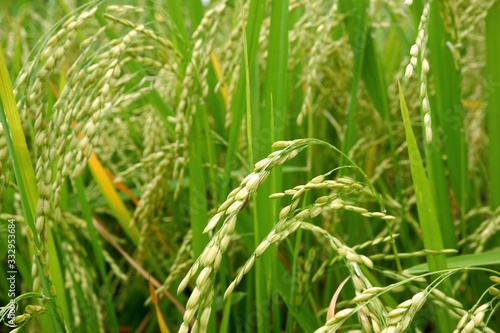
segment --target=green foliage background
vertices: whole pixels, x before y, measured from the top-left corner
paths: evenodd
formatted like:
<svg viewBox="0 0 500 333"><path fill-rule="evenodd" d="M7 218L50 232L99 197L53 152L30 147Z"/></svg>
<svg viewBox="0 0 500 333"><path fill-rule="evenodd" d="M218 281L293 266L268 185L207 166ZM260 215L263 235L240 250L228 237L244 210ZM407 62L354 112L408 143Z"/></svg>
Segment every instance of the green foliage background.
<svg viewBox="0 0 500 333"><path fill-rule="evenodd" d="M0 197L0 259L7 265L7 219L16 219L18 326L25 332L163 332L191 330L205 332L317 332L359 330L366 332L499 332L500 139L500 74L499 3L495 1L374 1L314 1L284 0L218 1L205 5L196 1L61 1L3 1L0 7L1 76ZM0 290L9 290L6 268L0 271ZM2 291L0 303L6 305L11 300ZM149 281L158 298L152 302ZM6 323L5 306L0 316Z"/></svg>

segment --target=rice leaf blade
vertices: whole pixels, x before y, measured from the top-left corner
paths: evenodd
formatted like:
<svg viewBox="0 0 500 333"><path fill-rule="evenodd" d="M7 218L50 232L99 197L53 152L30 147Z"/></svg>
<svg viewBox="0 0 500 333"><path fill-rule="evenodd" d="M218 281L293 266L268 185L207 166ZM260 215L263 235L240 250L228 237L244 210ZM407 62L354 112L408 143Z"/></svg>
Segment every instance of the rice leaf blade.
<svg viewBox="0 0 500 333"><path fill-rule="evenodd" d="M351 82L351 86L349 94L349 102L347 114L347 120L345 138L342 150L347 154L357 140L356 121L357 107L359 87L362 76L363 61L365 52L368 28L368 9L370 1L366 0L362 0L354 2L345 0L339 0L339 8L343 13L347 15L346 24L346 28L351 46L354 53L353 68L353 73Z"/></svg>
<svg viewBox="0 0 500 333"><path fill-rule="evenodd" d="M132 242L136 245L138 244L140 235L136 225L129 225L132 218L125 205L118 194L113 184L107 174L105 169L96 155L92 153L88 160L88 165L96 183L98 184L109 206L113 211L123 230Z"/></svg>
<svg viewBox="0 0 500 333"><path fill-rule="evenodd" d="M438 217L429 183L426 174L415 136L413 132L408 110L402 88L398 81L400 104L409 155L411 172L416 200L420 227L421 227L423 242L425 248L439 251L444 249ZM444 254L438 254L434 255L426 255L427 262L431 271L439 271L447 269L447 266ZM450 318L447 316L438 316L437 321L440 329L447 332L453 330ZM444 280L444 286L446 290L450 290L451 284L450 280Z"/></svg>
<svg viewBox="0 0 500 333"><path fill-rule="evenodd" d="M463 214L470 206L467 169L468 171L467 154L465 141L464 112L461 100L461 90L460 61L458 51L453 45L457 43L455 27L452 23L453 15L449 10L447 3L439 1L433 1L430 6L429 27L429 61L431 65L430 71L433 78L435 95L431 98L432 120L443 132L442 139L447 160L449 175L449 180L458 204L458 213L463 223ZM432 158L442 159L438 148ZM445 222L449 231L452 222L448 217ZM441 201L440 207L446 203ZM446 191L441 189L442 194ZM447 186L443 184L439 186Z"/></svg>
<svg viewBox="0 0 500 333"><path fill-rule="evenodd" d="M498 92L500 85L500 63L498 57L500 53L500 41L498 37L498 33L500 18L500 3L496 2L489 11L486 18L486 61L487 91L486 95L488 104L487 121L489 140L489 146L488 150L489 160L489 182L490 207L493 209L500 207L500 118L500 95Z"/></svg>
<svg viewBox="0 0 500 333"><path fill-rule="evenodd" d="M419 219L422 230L422 235L425 248L439 251L443 249L443 244L434 202L418 147L410 122L408 110L401 85L399 85L399 90L400 104L405 130L410 160L410 165L418 211ZM444 255L436 255L434 256L428 256L427 259L431 270L439 270L446 269L446 263L444 259Z"/></svg>
<svg viewBox="0 0 500 333"><path fill-rule="evenodd" d="M35 246L40 247L41 243L36 231L34 219L36 215L36 210L38 198L38 193L34 169L28 149L16 104L11 83L5 61L3 50L0 44L0 120L4 131L8 149L11 157L15 176L20 191L23 212L28 226L31 229ZM65 289L63 284L57 283L62 281L62 271L59 264L58 255L51 238L52 236L51 229L47 230L48 238L47 250L51 259L50 273L53 274L54 284L43 274L44 268L38 257L36 257L36 262L44 294L50 299L50 306L48 306L48 313L52 321L52 327L49 329L55 332L64 332L63 318L57 309L56 298L53 294L51 288L54 286L61 297L61 305L66 313L69 307L64 296Z"/></svg>
<svg viewBox="0 0 500 333"><path fill-rule="evenodd" d="M480 253L459 255L447 258L446 259L447 266L449 269L453 269L469 267L475 267L496 265L500 264L500 249ZM404 271L410 274L421 274L429 272L429 267L427 263L423 263L412 267Z"/></svg>
<svg viewBox="0 0 500 333"><path fill-rule="evenodd" d="M202 252L208 242L208 236L202 233L207 223L207 204L205 182L205 177L202 156L198 150L203 144L200 122L201 118L201 111L199 108L193 124L194 130L191 131L190 145L189 176L189 213L191 226L193 234L192 241L194 257L198 257Z"/></svg>

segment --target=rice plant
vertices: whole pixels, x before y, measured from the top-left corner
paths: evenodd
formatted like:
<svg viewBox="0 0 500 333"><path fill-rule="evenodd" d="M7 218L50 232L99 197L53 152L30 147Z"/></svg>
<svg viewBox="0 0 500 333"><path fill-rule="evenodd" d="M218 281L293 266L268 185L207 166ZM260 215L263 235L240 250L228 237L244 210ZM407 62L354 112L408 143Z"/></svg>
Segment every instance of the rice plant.
<svg viewBox="0 0 500 333"><path fill-rule="evenodd" d="M500 332L500 257L499 132L500 42L498 36L500 5L497 1L291 0L257 1L64 1L6 1L0 10L0 227L2 268L0 272L0 332Z"/></svg>

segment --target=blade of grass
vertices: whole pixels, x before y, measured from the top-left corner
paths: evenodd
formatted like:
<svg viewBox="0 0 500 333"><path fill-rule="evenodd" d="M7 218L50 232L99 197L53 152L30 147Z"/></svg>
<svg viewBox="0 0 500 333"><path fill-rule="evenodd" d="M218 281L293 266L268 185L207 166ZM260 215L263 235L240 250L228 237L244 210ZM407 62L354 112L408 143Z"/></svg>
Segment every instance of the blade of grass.
<svg viewBox="0 0 500 333"><path fill-rule="evenodd" d="M258 50L256 47L251 54L249 48L249 42L257 40L259 33L255 30L250 32L250 36L244 32L244 38L243 49L245 76L244 75L245 85L246 118L248 161L250 166L254 166L254 153L258 153L259 146L254 144L254 139L256 136L259 120L258 116L259 86L259 71L257 59L258 59ZM269 297L263 264L262 262L255 265L254 273L255 285L255 310L257 314L256 326L259 333L270 332L271 330L269 322L264 314L268 311L263 310L262 305L267 303ZM253 208L253 229L254 248L256 248L262 239L260 235L265 234L262 227L259 223L257 196L252 196ZM258 1L252 1L250 4L250 13L254 11L259 14L256 26L260 27L262 21L265 4ZM251 61L252 67L250 67L250 57L255 60Z"/></svg>
<svg viewBox="0 0 500 333"><path fill-rule="evenodd" d="M1 101L0 112L0 120L2 124L6 140L21 198L23 212L28 229L29 227L33 235L33 239L37 248L41 248L41 242L36 232L35 223L36 210L38 198L38 194L35 175L33 166L22 127L13 92L1 45L0 46L0 97ZM50 300L48 309L48 313L52 321L52 328L44 328L56 332L61 332L65 331L62 317L57 308L56 298L53 294L51 289L55 288L56 292L61 296L61 301L60 306L67 311L69 307L64 296L65 291L64 284L58 284L63 280L58 258L58 254L52 241L52 233L47 224L47 229L48 240L47 249L51 262L50 271L54 280L54 284L43 274L44 268L37 255L36 258L36 263L41 281L42 288L44 293Z"/></svg>
<svg viewBox="0 0 500 333"><path fill-rule="evenodd" d="M408 151L410 160L411 171L419 218L422 231L422 235L425 248L439 251L443 249L443 243L435 206L427 177L425 171L416 140L410 122L408 110L401 85L399 83L399 90L400 104L408 147ZM446 269L446 264L444 254L428 256L427 260L432 271Z"/></svg>
<svg viewBox="0 0 500 333"><path fill-rule="evenodd" d="M458 215L462 222L462 233L464 238L467 233L464 222L464 213L470 206L468 184L468 177L467 154L465 140L464 113L461 101L461 82L458 51L454 49L453 44L457 42L452 34L450 23L446 28L444 23L454 19L451 14L446 12L446 5L441 1L431 1L428 33L429 59L431 66L430 70L433 78L435 95L431 100L431 120L443 130L442 140L444 144L444 150L446 154L450 183L458 205ZM449 239L454 233L453 221L450 217L440 216L443 236L445 236L446 246L456 247L456 240ZM434 199L448 199L439 201L439 207L444 210L449 200L448 187L445 180L433 180L432 184L441 188L435 188L435 193L440 195ZM442 158L441 149L436 145L432 158L436 167ZM440 170L436 170L436 177L445 177Z"/></svg>
<svg viewBox="0 0 500 333"><path fill-rule="evenodd" d="M185 1L184 0L183 5L187 7L188 11L189 11L190 21L193 27L196 27L200 22L203 16L204 9L202 3L202 1Z"/></svg>
<svg viewBox="0 0 500 333"><path fill-rule="evenodd" d="M220 80L222 76L222 73L220 64L214 52L211 52L211 61L212 65L217 81L221 81ZM227 85L224 83L219 89L225 107L226 106L227 108L228 100L228 96ZM223 122L221 119L220 123L223 124Z"/></svg>
<svg viewBox="0 0 500 333"><path fill-rule="evenodd" d="M408 110L402 88L400 83L398 82L401 111L404 125L409 156L412 177L422 235L425 248L439 251L443 249L443 240L441 234L438 217L429 183L423 164L415 136L413 132ZM427 262L431 271L436 271L445 270L447 267L444 254L428 255ZM445 314L441 316L437 316L437 322L442 332L450 332L453 330L450 317ZM451 284L449 280L445 280L444 285L446 290L451 290Z"/></svg>
<svg viewBox="0 0 500 333"><path fill-rule="evenodd" d="M95 180L99 186L103 195L105 198L107 203L114 213L115 217L126 234L135 245L138 245L140 233L135 225L130 226L131 217L125 205L118 194L113 184L109 178L104 168L96 155L92 153L88 160L88 165Z"/></svg>
<svg viewBox="0 0 500 333"><path fill-rule="evenodd" d="M109 170L105 169L105 171L110 180L113 182L116 188L127 196L128 196L130 200L133 204L135 206L137 206L139 202L138 198L135 195L126 185L118 181L115 181L116 178Z"/></svg>
<svg viewBox="0 0 500 333"><path fill-rule="evenodd" d="M442 157L444 153L442 148L444 138L438 135L434 135L431 141L425 139L424 148L427 172L430 183L430 187L435 203L435 207L440 207L437 212L441 230L441 234L443 237L443 245L447 248L457 248L457 241L455 235L449 190L449 181L446 175L445 163ZM429 97L432 108L432 112L430 112L432 133L438 134L440 111L433 109L444 100L437 92L435 96L430 95L430 89L427 93ZM418 30L418 23L424 7L421 3L416 3L413 10L416 27ZM434 58L430 57L432 68L436 67L433 61L440 66L439 61L444 60L438 57ZM439 34L444 32L434 27L429 27L429 34ZM425 126L423 126L421 131L425 134ZM432 41L434 42L437 37L433 36ZM431 48L436 46L429 42ZM419 84L423 84L421 76ZM433 25L440 25L438 22ZM448 89L446 86L441 88Z"/></svg>
<svg viewBox="0 0 500 333"><path fill-rule="evenodd" d="M391 118L387 84L383 74L382 65L380 58L379 53L375 44L376 40L371 35L370 30L367 30L366 44L364 50L365 54L363 58L362 78L373 102L381 117L387 125L387 132L389 136L389 143L392 160L394 183L394 191L401 201L401 183L399 180L399 167L393 130L391 124ZM401 271L400 259L396 259L397 269ZM393 241L394 251L397 257L397 251L395 242ZM389 224L386 225L390 231ZM360 237L359 241L363 241Z"/></svg>
<svg viewBox="0 0 500 333"><path fill-rule="evenodd" d="M500 53L500 40L498 37L498 33L500 18L500 3L496 2L490 9L486 18L486 71L488 88L487 93L488 110L487 113L487 121L489 140L488 154L489 156L489 183L490 207L493 209L500 207L500 172L500 137L500 95L497 90L500 86L500 62L497 60Z"/></svg>
<svg viewBox="0 0 500 333"><path fill-rule="evenodd" d="M246 61L242 57L238 82L232 101L231 109L233 110L232 119L229 135L223 178L221 184L224 189L229 183L231 172L234 170L236 162L236 153L239 146L238 140L240 136L243 117L245 115L246 91ZM253 0L250 5L248 16L248 21L243 32L246 37L248 56L248 69L255 69L256 56L257 52L259 32L263 19L265 4L259 1ZM221 191L220 203L224 201L224 191Z"/></svg>
<svg viewBox="0 0 500 333"><path fill-rule="evenodd" d="M354 54L353 67L353 72L349 97L349 103L347 113L347 120L345 136L345 140L342 149L347 155L357 139L356 126L356 120L358 96L359 86L361 79L366 43L368 27L368 14L369 0L362 0L354 2L346 0L341 0L339 3L339 8L341 12L347 15L346 22L346 29L349 36L349 40ZM341 159L341 166L346 161Z"/></svg>
<svg viewBox="0 0 500 333"><path fill-rule="evenodd" d="M255 128L254 135L257 145L256 153L259 159L266 157L271 151L271 146L275 141L283 139L286 119L286 103L288 87L287 83L288 51L288 24L289 19L288 0L272 0L268 53L264 86L264 107L261 114L259 127ZM259 225L257 238L259 243L271 230L276 220L279 200L269 200L269 194L280 191L282 180L281 168L277 168L270 176L270 181L263 184L258 191L256 201L259 208L257 214ZM273 248L262 256L261 260L267 279L266 288L268 293L282 283L276 276L276 264L277 249ZM272 302L273 307L274 331L280 333L279 310L276 302Z"/></svg>
<svg viewBox="0 0 500 333"><path fill-rule="evenodd" d="M203 231L207 223L207 203L204 170L202 156L199 151L200 147L203 147L202 137L200 122L203 118L201 116L201 110L198 108L192 125L193 129L190 134L190 143L189 148L190 152L189 167L189 213L191 226L193 234L192 241L193 250L195 259L200 256L208 241L208 237Z"/></svg>
<svg viewBox="0 0 500 333"><path fill-rule="evenodd" d="M177 45L180 52L186 57L188 52L185 46L185 44L189 39L184 17L181 6L178 0L166 0L166 4L168 8L167 12L168 12L170 17L176 26L179 33L176 37L178 43Z"/></svg>
<svg viewBox="0 0 500 333"><path fill-rule="evenodd" d="M435 202L435 206L440 208L437 212L438 216L439 226L441 230L441 235L443 235L443 245L447 248L457 248L457 241L455 235L455 229L452 215L448 184L444 162L442 158L441 145L442 143L440 139L434 136L433 141L424 143L424 151L426 158L426 163L428 175L430 182L430 188ZM437 133L435 123L432 123L433 133ZM422 130L425 131L425 126Z"/></svg>
<svg viewBox="0 0 500 333"><path fill-rule="evenodd" d="M166 324L160 309L158 302L158 298L155 291L154 287L150 280L148 282L150 294L151 296L152 302L154 305L158 322L158 324L161 333L170 333L170 332L167 325Z"/></svg>
<svg viewBox="0 0 500 333"><path fill-rule="evenodd" d="M248 20L247 24L243 26L244 45L245 51L241 61L239 79L236 85L236 89L232 99L232 121L230 126L227 150L221 184L221 188L227 188L230 182L231 172L235 170L236 160L236 153L240 146L239 141L243 116L247 115L247 126L252 126L252 121L255 121L259 114L258 112L252 113L251 107L258 107L258 103L251 103L249 99L257 99L259 91L258 81L258 38L264 15L265 3L261 1L252 0L249 5ZM260 285L261 273L260 265L255 267L255 284L256 290L251 290L252 283L249 281L248 296L245 301L245 307L247 311L251 311L257 314L257 326L260 332L269 332L268 325L268 321L264 318L262 309L256 308L265 301L265 289ZM247 133L251 137L247 139L247 148L250 165L253 165L253 152L251 134L251 129L247 127ZM257 215L254 211L254 234L258 233ZM241 1L237 1L237 6L240 12L244 9ZM220 195L217 201L222 202L225 191L219 191ZM255 211L255 196L253 199L253 206ZM251 247L248 251L252 251Z"/></svg>
<svg viewBox="0 0 500 333"><path fill-rule="evenodd" d="M353 54L353 67L352 78L350 83L349 100L347 108L347 115L344 140L342 144L342 150L347 156L359 137L357 131L357 117L358 111L359 89L361 83L363 71L363 67L368 31L368 9L370 2L369 0L352 1L346 0L339 0L339 11L346 15L345 26ZM362 242L367 235L359 232L361 230L358 226L362 223L358 216L347 212L346 217L351 222L345 226L346 232L350 235L350 239L353 243ZM341 156L339 160L339 165L343 165L348 162ZM313 158L310 153L308 166L313 164ZM347 169L340 169L339 174L344 176ZM310 136L314 130L312 124L310 124L311 128L309 132Z"/></svg>
<svg viewBox="0 0 500 333"><path fill-rule="evenodd" d="M474 254L470 254L460 255L452 257L446 258L447 267L451 269L467 267L474 267L481 266L496 265L500 264L500 249L496 250ZM429 267L427 263L417 265L405 270L405 273L413 274L415 275L429 272Z"/></svg>
<svg viewBox="0 0 500 333"><path fill-rule="evenodd" d="M410 21L402 23L393 7L389 3L384 2L383 7L390 18L391 24L389 32L384 38L383 48L381 50L382 59L385 79L388 83L393 79L395 72L399 70L401 59L401 51L409 49L413 42L411 41L408 31L412 32L411 36L414 35ZM412 6L418 7L418 3L414 2Z"/></svg>
<svg viewBox="0 0 500 333"><path fill-rule="evenodd" d="M381 58L377 48L376 41L371 35L371 29L367 30L366 45L364 51L365 53L363 59L362 77L373 103L383 120L386 122L390 122L390 108L388 94L388 88L384 74ZM389 125L389 131L391 128Z"/></svg>

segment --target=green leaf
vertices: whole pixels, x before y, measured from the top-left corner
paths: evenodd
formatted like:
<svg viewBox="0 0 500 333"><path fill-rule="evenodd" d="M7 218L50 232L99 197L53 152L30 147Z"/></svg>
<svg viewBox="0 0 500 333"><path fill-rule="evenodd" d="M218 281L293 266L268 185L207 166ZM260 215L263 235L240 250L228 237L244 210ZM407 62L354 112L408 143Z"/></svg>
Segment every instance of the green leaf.
<svg viewBox="0 0 500 333"><path fill-rule="evenodd" d="M422 235L425 248L438 251L443 249L443 244L437 214L429 184L415 137L410 122L408 110L400 82L399 85L399 90L400 104L405 130L411 169L413 183ZM434 271L446 269L446 263L444 254L439 255L430 255L426 257L431 271Z"/></svg>
<svg viewBox="0 0 500 333"><path fill-rule="evenodd" d="M495 250L482 253L460 255L452 257L446 258L447 268L452 269L466 267L472 267L494 265L500 264L500 249ZM420 274L429 272L429 267L427 263L414 266L404 271L410 274Z"/></svg>
<svg viewBox="0 0 500 333"><path fill-rule="evenodd" d="M36 247L41 248L41 241L37 234L35 224L36 209L38 200L38 195L37 184L34 170L15 100L11 83L5 61L2 48L0 44L0 119L4 132L10 156L11 156L15 177L20 193L23 212L28 228L31 229ZM64 330L60 314L55 307L56 303L56 298L53 294L51 289L55 287L61 299L61 305L63 310L67 315L69 308L65 296L65 290L57 251L53 241L52 232L47 224L47 251L51 259L50 272L54 281L52 284L44 273L44 268L38 257L36 257L36 262L44 294L48 296L50 300L49 304L54 305L48 307L48 313L52 320L52 326L51 331L56 332L63 332Z"/></svg>
<svg viewBox="0 0 500 333"><path fill-rule="evenodd" d="M342 149L347 155L356 141L357 137L355 120L356 121L357 108L359 85L360 85L368 30L368 9L371 1L365 0L354 1L343 0L339 2L339 8L341 12L347 15L346 22L346 29L349 36L349 40L354 54L353 75L351 85L347 119L347 124L344 144Z"/></svg>
<svg viewBox="0 0 500 333"><path fill-rule="evenodd" d="M500 208L500 172L500 137L500 95L497 90L500 86L500 62L497 60L500 53L500 41L498 34L500 15L500 3L496 2L489 10L486 20L486 62L487 88L486 96L488 104L487 121L489 140L489 183L490 205L492 209Z"/></svg>
<svg viewBox="0 0 500 333"><path fill-rule="evenodd" d="M419 221L421 228L424 246L425 248L439 251L443 249L443 240L437 212L429 183L411 124L408 110L400 82L398 82L399 89L400 105L404 124L412 177L417 206ZM447 267L444 254L427 255L427 262L431 271L436 271L445 270ZM452 331L452 325L450 317L440 313L444 311L438 309L438 320L439 329L444 332ZM443 284L446 291L451 290L451 281L445 280Z"/></svg>

